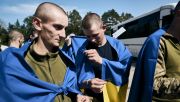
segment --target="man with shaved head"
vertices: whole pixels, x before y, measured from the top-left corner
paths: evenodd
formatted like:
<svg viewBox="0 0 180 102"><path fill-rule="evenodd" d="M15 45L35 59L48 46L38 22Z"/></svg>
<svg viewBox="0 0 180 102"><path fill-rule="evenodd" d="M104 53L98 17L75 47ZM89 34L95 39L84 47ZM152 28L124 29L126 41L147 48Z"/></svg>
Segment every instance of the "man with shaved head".
<svg viewBox="0 0 180 102"><path fill-rule="evenodd" d="M8 36L9 38L9 46L11 47L20 48L22 45L24 41L24 35L20 32L17 30L14 30L10 31L10 32Z"/></svg>
<svg viewBox="0 0 180 102"><path fill-rule="evenodd" d="M93 102L102 102L106 100L106 101L113 102L125 102L126 92L129 72L131 59L131 55L128 49L118 40L109 36L105 35L106 27L100 17L100 16L95 13L88 13L84 18L82 22L82 29L86 37L85 38L81 37L75 37L77 36L72 37L72 43L69 49L75 57L76 61L77 68L78 74L78 82L81 88L83 88L85 93L86 94L92 97L93 97Z"/></svg>
<svg viewBox="0 0 180 102"><path fill-rule="evenodd" d="M59 6L53 3L47 2L43 2L45 3L40 4L36 10L34 17L32 22L37 33L38 37L31 42L26 44L20 49L15 49L11 48L5 51L0 54L0 91L0 102L76 102L74 101L83 102L88 102L88 97L80 95L81 94L76 83L77 81L74 62L63 50L59 49L60 42L64 40L66 36L65 33L65 29L68 25L68 18L64 10Z"/></svg>
<svg viewBox="0 0 180 102"><path fill-rule="evenodd" d="M19 48L21 47L24 41L24 35L19 31L15 29L14 29L10 31L8 35L8 42L9 40L8 44L9 46L2 45L1 44L0 49L3 51L8 48L10 47Z"/></svg>

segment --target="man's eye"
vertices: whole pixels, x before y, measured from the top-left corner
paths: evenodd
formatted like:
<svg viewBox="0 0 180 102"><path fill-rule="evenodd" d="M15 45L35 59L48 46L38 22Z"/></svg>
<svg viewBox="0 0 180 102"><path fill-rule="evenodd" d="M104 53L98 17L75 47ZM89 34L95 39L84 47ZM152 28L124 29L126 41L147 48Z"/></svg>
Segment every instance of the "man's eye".
<svg viewBox="0 0 180 102"><path fill-rule="evenodd" d="M87 35L88 38L94 38L98 36L98 34L95 34L91 35Z"/></svg>
<svg viewBox="0 0 180 102"><path fill-rule="evenodd" d="M56 30L60 30L64 28L62 25L53 25L53 26Z"/></svg>

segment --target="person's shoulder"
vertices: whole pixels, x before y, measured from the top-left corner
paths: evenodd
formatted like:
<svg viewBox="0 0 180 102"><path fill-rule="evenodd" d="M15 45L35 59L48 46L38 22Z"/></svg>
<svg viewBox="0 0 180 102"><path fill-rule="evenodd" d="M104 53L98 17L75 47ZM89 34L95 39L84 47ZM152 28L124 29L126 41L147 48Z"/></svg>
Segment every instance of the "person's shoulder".
<svg viewBox="0 0 180 102"><path fill-rule="evenodd" d="M115 38L108 35L105 35L107 40L111 40L115 42L118 42L119 40Z"/></svg>
<svg viewBox="0 0 180 102"><path fill-rule="evenodd" d="M82 46L87 40L87 37L83 36L72 36L72 44L73 46L78 48Z"/></svg>
<svg viewBox="0 0 180 102"><path fill-rule="evenodd" d="M84 41L88 38L84 36L72 36L70 37L74 40L81 41L79 42Z"/></svg>
<svg viewBox="0 0 180 102"><path fill-rule="evenodd" d="M8 53L17 48L12 47L9 47L5 49L1 52L4 53Z"/></svg>
<svg viewBox="0 0 180 102"><path fill-rule="evenodd" d="M0 57L1 61L1 62L5 60L3 59L6 59L8 55L12 53L15 48L9 47L8 48L1 52L0 51L0 55L1 59Z"/></svg>
<svg viewBox="0 0 180 102"><path fill-rule="evenodd" d="M27 45L23 45L21 48L9 47L5 49L5 50L1 52L4 56L5 55L12 53L18 53L26 50L27 48L30 44L25 44Z"/></svg>
<svg viewBox="0 0 180 102"><path fill-rule="evenodd" d="M114 49L122 50L120 52L125 49L126 49L126 47L123 42L119 39L117 39L113 37L106 35L106 38L107 40Z"/></svg>
<svg viewBox="0 0 180 102"><path fill-rule="evenodd" d="M5 45L0 45L1 52L2 51L3 51L9 47Z"/></svg>
<svg viewBox="0 0 180 102"><path fill-rule="evenodd" d="M167 32L163 29L159 29L157 30L148 37L150 39L160 37L166 33Z"/></svg>
<svg viewBox="0 0 180 102"><path fill-rule="evenodd" d="M153 47L154 44L158 44L162 36L163 35L167 32L166 31L162 29L159 29L153 33L149 36L148 36L143 45L144 46L145 44L145 47L148 43L148 45L152 45Z"/></svg>
<svg viewBox="0 0 180 102"><path fill-rule="evenodd" d="M110 35L105 35L107 40L108 40L110 44L117 44L124 45L122 41L119 39L109 36Z"/></svg>

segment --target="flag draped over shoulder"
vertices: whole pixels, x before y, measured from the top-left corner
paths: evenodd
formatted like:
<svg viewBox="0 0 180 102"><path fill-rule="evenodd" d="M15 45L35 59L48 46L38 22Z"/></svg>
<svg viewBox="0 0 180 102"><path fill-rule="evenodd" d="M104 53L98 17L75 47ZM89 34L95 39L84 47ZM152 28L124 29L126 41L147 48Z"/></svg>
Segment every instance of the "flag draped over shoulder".
<svg viewBox="0 0 180 102"><path fill-rule="evenodd" d="M161 29L160 29L148 37L140 51L139 56L138 54L138 59L137 61L135 70L129 95L128 102L152 102L153 81L155 68L157 60L158 54L158 50L160 42L161 35L162 36L165 32L165 31Z"/></svg>
<svg viewBox="0 0 180 102"><path fill-rule="evenodd" d="M43 81L37 78L37 77L33 71L30 67L26 62L24 58L26 52L30 45L30 43L28 43L28 44L19 49L11 48L9 48L4 51L0 53L0 91L0 102L53 102L55 97L59 94L67 94L70 92L76 93L80 93L76 84L77 81L76 76L75 69L75 65L70 65L67 69L63 84L60 85L60 86ZM74 63L64 52L60 50L69 60L70 61Z"/></svg>
<svg viewBox="0 0 180 102"><path fill-rule="evenodd" d="M86 37L84 36L71 36L71 41L72 41L70 46L67 46L65 42L65 44L62 49L64 51L71 57L71 59L75 60L75 56L76 56L78 51L81 46L82 48L82 44L86 41Z"/></svg>
<svg viewBox="0 0 180 102"><path fill-rule="evenodd" d="M103 58L102 68L102 72L101 79L109 81L105 88L104 87L104 92L106 92L106 97L108 98L111 93L110 94L108 90L106 90L112 88L116 90L113 94L117 94L118 97L118 93L121 94L126 92L127 88L127 86L125 92L120 92L120 86L122 86L127 85L129 73L130 67L131 58L131 54L127 48L118 40L114 38L107 36L106 37L107 41L109 42L112 48L114 48L118 56L118 61L111 61ZM91 65L88 61L87 63L87 59L83 52L86 50L86 45L87 47L88 42L86 39L86 37L80 37L74 36L76 37L72 37L72 43L70 48L69 49L69 54L73 56L76 62L78 74L78 82L80 85L81 86L82 81L94 78L95 76L93 69L91 66ZM119 88L116 87L118 86Z"/></svg>

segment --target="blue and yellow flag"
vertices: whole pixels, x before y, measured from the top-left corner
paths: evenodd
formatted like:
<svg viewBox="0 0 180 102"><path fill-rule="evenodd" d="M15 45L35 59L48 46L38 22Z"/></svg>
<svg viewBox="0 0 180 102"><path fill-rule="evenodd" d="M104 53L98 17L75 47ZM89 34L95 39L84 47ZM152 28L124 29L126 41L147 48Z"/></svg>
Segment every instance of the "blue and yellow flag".
<svg viewBox="0 0 180 102"><path fill-rule="evenodd" d="M112 82L106 82L108 83L104 86L103 91L104 102L125 102L126 100L126 96L127 92L128 84L126 84L122 86L117 86L111 83Z"/></svg>
<svg viewBox="0 0 180 102"><path fill-rule="evenodd" d="M131 62L131 54L128 49L128 48L124 46L124 44L120 41L116 39L109 36L105 36L112 48L114 48L117 54L117 61L111 61L104 58L103 59L102 68L102 72L101 79L106 80L108 80L108 82L105 86L103 90L104 100L106 102L125 102L126 96L128 79ZM90 62L88 64L83 53L84 50L86 50L86 47L88 43L86 37L81 37L75 36L73 37L72 38L72 44L69 48L69 52L70 56L74 57L77 66L78 80L79 85L81 85L82 81L90 79L95 78L94 72Z"/></svg>

